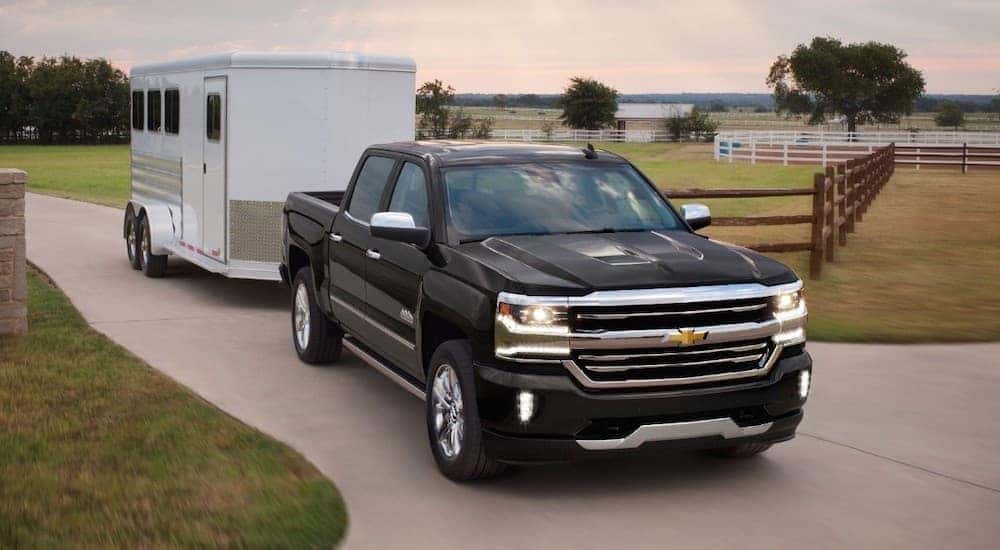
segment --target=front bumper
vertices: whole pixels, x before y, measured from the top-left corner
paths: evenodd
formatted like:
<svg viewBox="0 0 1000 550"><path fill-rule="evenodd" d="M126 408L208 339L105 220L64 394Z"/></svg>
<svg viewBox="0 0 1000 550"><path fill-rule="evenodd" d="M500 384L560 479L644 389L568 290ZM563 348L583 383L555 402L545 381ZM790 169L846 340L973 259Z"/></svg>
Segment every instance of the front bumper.
<svg viewBox="0 0 1000 550"><path fill-rule="evenodd" d="M654 391L586 391L566 371L549 374L529 374L507 370L495 365L476 364L477 398L487 452L496 459L509 462L557 461L635 451L721 447L746 442L772 443L791 439L802 416L803 399L799 398L799 371L811 370L812 360L804 350L794 355L780 357L765 377L733 384ZM524 391L532 392L533 412L527 423L521 420L518 408L518 394Z"/></svg>

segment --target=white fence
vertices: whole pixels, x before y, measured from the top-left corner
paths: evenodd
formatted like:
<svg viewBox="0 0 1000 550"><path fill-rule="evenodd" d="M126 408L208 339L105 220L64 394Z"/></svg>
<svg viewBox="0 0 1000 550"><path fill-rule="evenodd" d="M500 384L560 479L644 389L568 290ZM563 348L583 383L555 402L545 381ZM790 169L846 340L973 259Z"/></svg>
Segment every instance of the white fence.
<svg viewBox="0 0 1000 550"><path fill-rule="evenodd" d="M1000 132L913 132L903 131L885 132L879 131L871 132L777 131L724 131L714 137L714 156L717 161L747 161L753 164L757 162L779 162L784 165L795 164L822 164L838 163L862 154L868 154L880 146L892 143L910 150L951 148L964 149L968 155L970 150L983 150L991 156L994 148L1000 148ZM985 165L993 166L991 160L983 159ZM916 159L919 167L920 159L919 155ZM924 164L932 164L925 159Z"/></svg>
<svg viewBox="0 0 1000 550"><path fill-rule="evenodd" d="M676 141L668 131L660 130L579 130L558 128L547 131L540 129L494 129L491 133L491 139L507 141L540 142L592 141L615 142L659 142ZM689 134L682 137L684 141L707 141L712 135Z"/></svg>

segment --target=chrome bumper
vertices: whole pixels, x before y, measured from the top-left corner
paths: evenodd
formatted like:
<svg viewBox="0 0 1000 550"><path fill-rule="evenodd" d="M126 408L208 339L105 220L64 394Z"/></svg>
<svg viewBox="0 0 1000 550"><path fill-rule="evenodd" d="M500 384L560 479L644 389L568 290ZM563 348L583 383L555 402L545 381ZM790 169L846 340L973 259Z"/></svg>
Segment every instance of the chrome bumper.
<svg viewBox="0 0 1000 550"><path fill-rule="evenodd" d="M742 427L738 425L730 418L718 418L683 422L642 425L626 437L615 439L583 439L577 440L577 444L584 449L594 451L624 450L635 449L648 442L665 441L720 436L726 439L733 439L760 435L768 431L772 426L774 422L768 422L761 424Z"/></svg>

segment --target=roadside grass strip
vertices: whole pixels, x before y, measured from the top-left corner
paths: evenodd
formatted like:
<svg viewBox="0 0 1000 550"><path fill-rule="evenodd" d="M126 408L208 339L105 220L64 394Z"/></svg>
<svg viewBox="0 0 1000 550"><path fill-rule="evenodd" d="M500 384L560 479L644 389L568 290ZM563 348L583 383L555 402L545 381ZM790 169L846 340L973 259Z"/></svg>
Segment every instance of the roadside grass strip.
<svg viewBox="0 0 1000 550"><path fill-rule="evenodd" d="M29 332L26 336L0 338L0 547L131 547L168 546L334 547L345 533L347 517L344 503L332 483L295 451L233 418L155 370L89 327L64 294L37 270L28 269Z"/></svg>

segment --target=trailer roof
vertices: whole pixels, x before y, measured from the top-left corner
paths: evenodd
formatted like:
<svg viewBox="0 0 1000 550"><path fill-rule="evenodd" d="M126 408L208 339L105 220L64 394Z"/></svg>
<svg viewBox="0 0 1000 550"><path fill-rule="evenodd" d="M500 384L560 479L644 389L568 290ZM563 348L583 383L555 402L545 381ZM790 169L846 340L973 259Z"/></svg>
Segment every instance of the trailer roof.
<svg viewBox="0 0 1000 550"><path fill-rule="evenodd" d="M415 63L412 58L404 57L374 55L346 52L251 52L236 51L162 62L137 65L131 68L129 76L136 76L201 70L271 68L334 69L354 69L405 72L415 72Z"/></svg>

